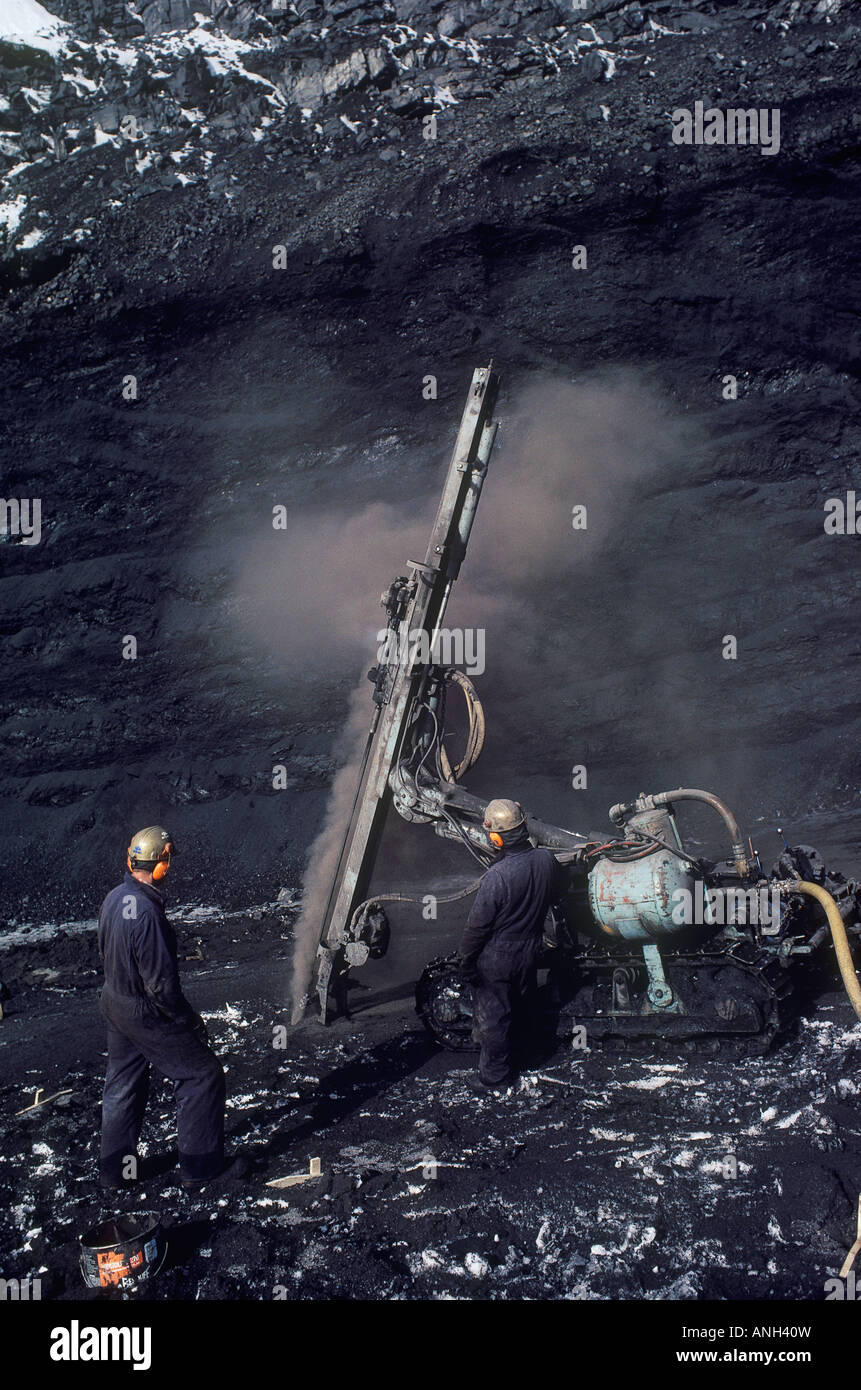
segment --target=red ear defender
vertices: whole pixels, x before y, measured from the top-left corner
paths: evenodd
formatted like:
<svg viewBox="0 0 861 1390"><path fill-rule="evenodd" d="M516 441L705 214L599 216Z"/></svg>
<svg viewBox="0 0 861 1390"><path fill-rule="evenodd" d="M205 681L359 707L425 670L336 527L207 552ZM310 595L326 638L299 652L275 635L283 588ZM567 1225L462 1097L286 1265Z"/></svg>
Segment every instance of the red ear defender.
<svg viewBox="0 0 861 1390"><path fill-rule="evenodd" d="M157 882L162 880L166 875L170 866L170 856L171 846L169 842L165 847L164 857L154 866L152 873L153 880Z"/></svg>
<svg viewBox="0 0 861 1390"><path fill-rule="evenodd" d="M495 832L491 832L488 837L490 841L496 848L501 849L504 847L504 842L501 835Z"/></svg>

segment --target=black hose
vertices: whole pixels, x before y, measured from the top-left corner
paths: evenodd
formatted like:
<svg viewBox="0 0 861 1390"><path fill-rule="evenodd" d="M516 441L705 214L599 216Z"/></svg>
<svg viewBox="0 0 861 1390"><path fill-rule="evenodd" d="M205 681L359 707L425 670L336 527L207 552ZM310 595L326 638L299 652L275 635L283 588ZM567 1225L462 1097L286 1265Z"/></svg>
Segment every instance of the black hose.
<svg viewBox="0 0 861 1390"><path fill-rule="evenodd" d="M481 852L474 846L455 818L453 817L443 808L442 814L447 823L452 827L463 841L469 851L477 861L486 869L493 863L493 856L482 856Z"/></svg>
<svg viewBox="0 0 861 1390"><path fill-rule="evenodd" d="M691 863L692 856L665 842L658 837L641 830L632 830L632 834L640 838L647 839L653 845L663 849L686 863ZM646 857L654 851L651 846L642 851L628 855L615 855L611 853L606 856L617 862L626 862Z"/></svg>

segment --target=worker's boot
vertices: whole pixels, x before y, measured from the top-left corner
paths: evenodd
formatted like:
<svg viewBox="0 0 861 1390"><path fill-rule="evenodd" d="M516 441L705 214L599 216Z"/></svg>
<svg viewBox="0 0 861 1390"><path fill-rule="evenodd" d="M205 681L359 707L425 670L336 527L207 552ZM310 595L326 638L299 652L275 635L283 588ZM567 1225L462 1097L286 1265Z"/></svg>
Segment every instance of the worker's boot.
<svg viewBox="0 0 861 1390"><path fill-rule="evenodd" d="M138 1181L137 1179L117 1179L110 1177L102 1176L100 1179L100 1186L105 1192L117 1193L128 1190L136 1185Z"/></svg>
<svg viewBox="0 0 861 1390"><path fill-rule="evenodd" d="M467 1084L475 1096L482 1098L500 1098L510 1093L513 1082L509 1079L496 1082L486 1082L479 1077L470 1077Z"/></svg>
<svg viewBox="0 0 861 1390"><path fill-rule="evenodd" d="M181 1178L181 1185L185 1191L194 1192L215 1184L220 1185L227 1182L246 1178L250 1169L250 1165L247 1159L240 1154L231 1159L227 1159L221 1170L207 1178Z"/></svg>

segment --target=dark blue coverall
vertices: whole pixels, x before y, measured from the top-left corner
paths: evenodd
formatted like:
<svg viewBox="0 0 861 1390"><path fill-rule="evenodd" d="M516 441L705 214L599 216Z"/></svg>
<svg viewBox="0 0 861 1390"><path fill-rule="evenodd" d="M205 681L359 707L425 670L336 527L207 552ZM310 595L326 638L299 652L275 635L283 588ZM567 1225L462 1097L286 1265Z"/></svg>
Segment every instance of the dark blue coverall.
<svg viewBox="0 0 861 1390"><path fill-rule="evenodd" d="M513 1078L513 1046L523 1039L535 990L535 964L541 948L543 924L559 882L557 861L547 848L533 848L527 840L506 849L502 858L485 873L464 930L458 953L467 973L475 973L474 1006L475 1029L480 1045L479 1076L487 1086L507 1085Z"/></svg>
<svg viewBox="0 0 861 1390"><path fill-rule="evenodd" d="M178 1104L178 1142L181 1177L192 1179L211 1178L223 1168L225 1079L221 1064L202 1038L203 1023L183 995L178 974L176 936L166 917L163 896L155 886L143 883L127 872L123 883L108 893L100 911L98 939L106 977L99 1004L108 1031L108 1063L103 1095L100 1167L103 1182L121 1183L125 1158L135 1155L147 1098L150 1063L173 1082Z"/></svg>

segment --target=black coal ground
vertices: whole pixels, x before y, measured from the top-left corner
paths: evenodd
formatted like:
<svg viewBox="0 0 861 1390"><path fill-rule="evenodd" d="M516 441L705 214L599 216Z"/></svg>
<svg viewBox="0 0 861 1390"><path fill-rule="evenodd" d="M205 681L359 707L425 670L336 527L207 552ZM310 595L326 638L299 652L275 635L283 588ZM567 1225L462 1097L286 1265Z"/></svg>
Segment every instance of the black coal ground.
<svg viewBox="0 0 861 1390"><path fill-rule="evenodd" d="M311 1020L280 1038L289 956L289 914L262 913L217 922L182 913L180 935L188 992L202 1011L228 1076L228 1134L253 1162L250 1178L209 1194L187 1197L175 1183L175 1108L167 1086L155 1084L141 1147L143 1175L139 1189L111 1202L94 1185L104 1040L98 1014L94 933L86 928L64 941L10 947L2 956L7 973L27 972L0 1034L5 1082L0 1093L0 1258L6 1277L41 1279L42 1297L63 1301L120 1296L85 1289L78 1266L78 1238L88 1227L118 1212L159 1214L168 1234L169 1254L164 1270L132 1296L138 1299L572 1299L822 1299L853 1238L852 1210L861 1186L857 1068L861 1032L842 993L825 991L794 1034L768 1057L732 1061L653 1049L632 1057L571 1049L566 1041L502 1099L474 1094L472 1057L438 1051L411 1011L411 974L428 945L426 925L406 924L397 963L361 981L351 995L354 1016L325 1028ZM308 1171L311 1158L321 1159L321 1178L287 1189L269 1188L268 1180ZM39 1088L73 1093L16 1118ZM435 931L434 946L445 948L458 926L454 918Z"/></svg>
<svg viewBox="0 0 861 1390"><path fill-rule="evenodd" d="M210 1202L150 1181L134 1205L161 1212L172 1228L172 1263L148 1292L155 1298L379 1297L815 1298L844 1259L860 1184L854 1019L836 991L771 1058L738 1062L662 1054L627 1060L559 1051L524 1090L497 1104L471 1096L467 1061L430 1050L410 1008L411 984L430 950L415 924L399 922L390 959L363 976L356 1019L325 1032L307 1023L277 1052L271 1038L287 997L290 914L248 908L295 887L332 781L333 746L366 643L326 670L254 638L237 618L237 566L274 503L286 503L301 527L316 508L389 503L408 518L435 498L470 367L494 354L504 379L503 414L523 384L541 374L581 380L597 365L632 367L699 430L686 466L618 490L615 525L592 565L520 594L531 662L512 662L488 617L488 748L469 785L484 796L513 790L543 816L582 830L604 824L607 806L643 790L702 783L725 795L771 861L780 821L846 873L857 873L858 640L856 538L823 535L823 502L857 485L856 6L793 5L709 12L709 33L671 33L599 85L577 68L499 73L438 73L458 94L432 145L411 116L385 115L385 150L338 141L310 124L251 146L218 136L218 178L181 188L129 180L121 151L101 147L21 175L33 207L49 212L45 257L4 264L4 496L42 496L45 535L41 547L3 545L2 692L4 870L0 890L6 945L23 923L49 922L47 938L0 954L10 996L1 1026L2 1275L42 1275L45 1297L80 1298L75 1238L109 1209L92 1183L103 1055L92 931L56 931L56 923L90 916L113 881L127 832L156 818L168 821L184 847L171 882L182 900L233 908L234 916L185 913L185 974L230 1070L230 1129L259 1159L253 1182ZM784 153L672 147L665 113L701 98L726 106L781 105ZM349 579L374 631L377 594L413 555L369 525ZM432 862L434 873L464 872L458 854L419 830L383 868L388 888ZM145 1137L155 1163L175 1130L170 1096L158 1091ZM320 1156L323 1179L279 1194L264 1181L301 1169ZM16 1119L39 1086L74 1094ZM741 636L741 661L724 664L717 654L723 632ZM534 4L527 24L554 30L559 8ZM586 760L590 787L571 801L570 765ZM589 246L589 279L569 270L572 244ZM124 633L138 634L138 662L119 659ZM439 401L420 402L421 378L438 375ZM272 791L272 764L288 767L289 794ZM720 400L724 374L739 376L739 401ZM97 214L87 246L62 240ZM289 245L288 270L272 274L273 245ZM334 553L325 550L308 580L322 586ZM139 400L121 398L125 374L138 375ZM483 576L466 564L458 603ZM664 27L685 27L661 0Z"/></svg>

